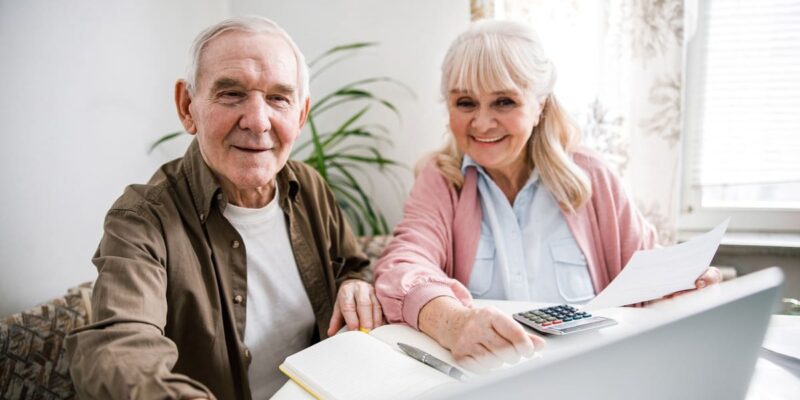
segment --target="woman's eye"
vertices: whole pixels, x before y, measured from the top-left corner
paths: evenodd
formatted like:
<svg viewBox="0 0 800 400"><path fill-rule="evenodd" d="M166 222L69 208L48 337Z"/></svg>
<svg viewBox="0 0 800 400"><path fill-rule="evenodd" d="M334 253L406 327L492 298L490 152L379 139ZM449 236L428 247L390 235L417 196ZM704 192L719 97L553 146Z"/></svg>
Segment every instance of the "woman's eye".
<svg viewBox="0 0 800 400"><path fill-rule="evenodd" d="M517 103L512 99L504 97L500 98L499 98L495 101L495 105L502 108L515 106Z"/></svg>
<svg viewBox="0 0 800 400"><path fill-rule="evenodd" d="M455 103L456 107L461 108L473 108L475 105L474 101L473 101L469 99L457 99Z"/></svg>

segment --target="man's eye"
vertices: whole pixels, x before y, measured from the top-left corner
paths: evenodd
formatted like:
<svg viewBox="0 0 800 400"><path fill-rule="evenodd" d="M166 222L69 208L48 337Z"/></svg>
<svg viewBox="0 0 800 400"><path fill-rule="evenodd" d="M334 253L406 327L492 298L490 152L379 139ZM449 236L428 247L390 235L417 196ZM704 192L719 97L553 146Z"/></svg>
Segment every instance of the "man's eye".
<svg viewBox="0 0 800 400"><path fill-rule="evenodd" d="M281 95L271 95L273 96L269 96L269 100L275 102L279 103L288 104L291 102L289 98L285 96Z"/></svg>
<svg viewBox="0 0 800 400"><path fill-rule="evenodd" d="M236 102L244 98L245 96L246 95L242 92L232 91L228 91L224 92L221 92L218 96L223 102L232 103L232 102Z"/></svg>

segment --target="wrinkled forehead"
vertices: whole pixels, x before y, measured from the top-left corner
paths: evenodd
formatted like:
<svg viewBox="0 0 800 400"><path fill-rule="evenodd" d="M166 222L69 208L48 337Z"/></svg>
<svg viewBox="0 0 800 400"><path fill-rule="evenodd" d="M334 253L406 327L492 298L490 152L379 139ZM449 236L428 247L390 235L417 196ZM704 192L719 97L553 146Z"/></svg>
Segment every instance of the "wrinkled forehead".
<svg viewBox="0 0 800 400"><path fill-rule="evenodd" d="M204 81L216 79L219 74L226 71L247 70L264 73L286 80L285 84L297 85L297 61L290 45L279 35L268 33L255 33L231 30L223 32L208 41L202 50L198 65L198 85L202 86Z"/></svg>

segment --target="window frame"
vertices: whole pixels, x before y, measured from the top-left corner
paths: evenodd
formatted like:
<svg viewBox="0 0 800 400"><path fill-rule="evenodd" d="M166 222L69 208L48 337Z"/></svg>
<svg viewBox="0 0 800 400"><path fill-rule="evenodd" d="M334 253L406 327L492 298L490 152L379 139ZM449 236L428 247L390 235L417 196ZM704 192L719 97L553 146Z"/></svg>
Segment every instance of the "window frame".
<svg viewBox="0 0 800 400"><path fill-rule="evenodd" d="M682 123L683 133L681 163L682 168L680 206L678 218L678 231L683 232L705 231L712 228L727 218L731 218L728 231L776 233L800 233L800 209L775 208L703 207L701 203L701 187L694 185L694 161L698 159L697 155L698 149L694 144L700 132L693 129L701 116L699 111L703 109L698 93L704 85L701 63L695 61L705 55L706 31L709 5L712 0L695 2L695 14L687 12L685 20L687 29L683 30L686 36L684 52L684 80L681 91L682 101ZM686 2L687 11L692 2Z"/></svg>

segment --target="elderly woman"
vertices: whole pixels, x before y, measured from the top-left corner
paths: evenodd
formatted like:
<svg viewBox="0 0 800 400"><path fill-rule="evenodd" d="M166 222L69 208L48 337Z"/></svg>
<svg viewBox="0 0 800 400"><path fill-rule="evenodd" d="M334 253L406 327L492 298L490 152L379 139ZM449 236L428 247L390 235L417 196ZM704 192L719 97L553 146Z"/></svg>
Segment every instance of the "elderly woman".
<svg viewBox="0 0 800 400"><path fill-rule="evenodd" d="M481 369L518 361L521 356L528 356L545 341L527 332L509 316L494 309L471 309L471 298L499 299L559 303L582 303L592 298L615 278L635 251L656 246L656 233L626 196L620 181L594 153L579 146L579 134L552 93L556 75L554 66L545 56L535 33L524 25L506 21L482 21L459 36L451 46L443 62L441 89L448 108L451 136L447 146L422 165L392 242L375 268L377 294L389 323L404 322L432 336L468 368ZM697 280L697 288L720 281L718 270L709 270Z"/></svg>

